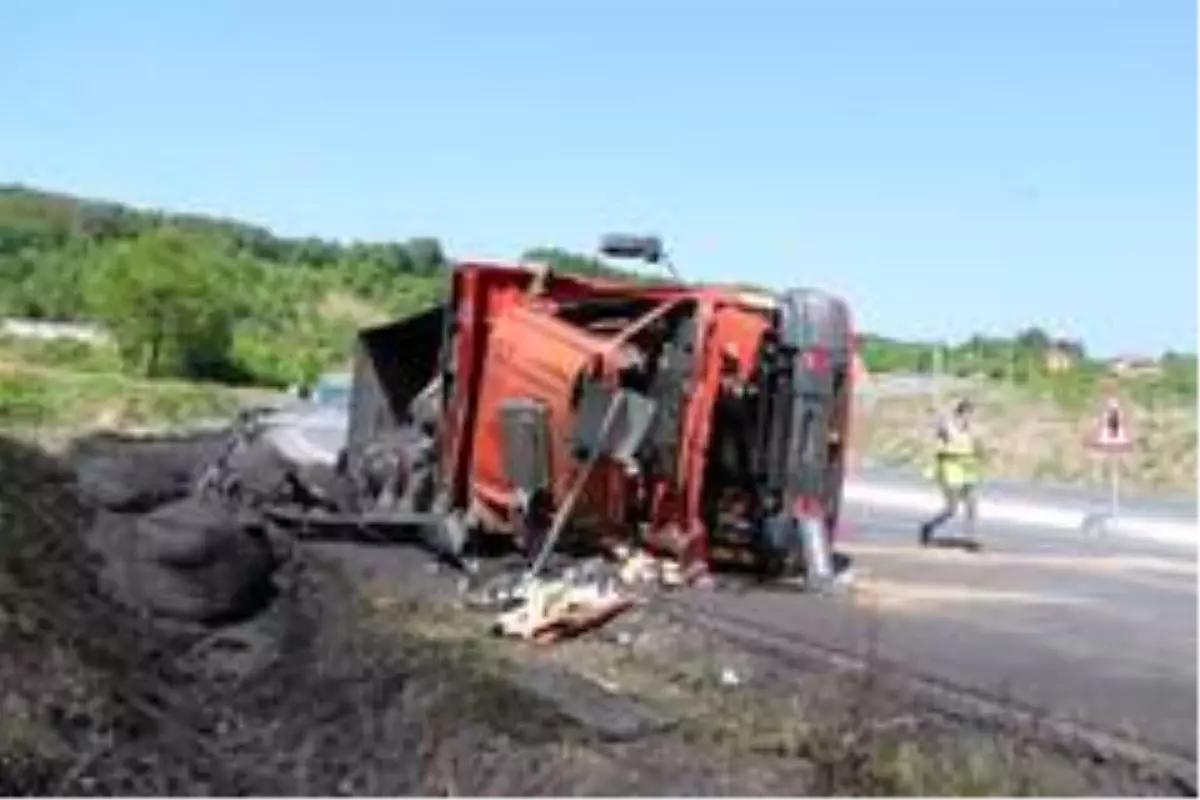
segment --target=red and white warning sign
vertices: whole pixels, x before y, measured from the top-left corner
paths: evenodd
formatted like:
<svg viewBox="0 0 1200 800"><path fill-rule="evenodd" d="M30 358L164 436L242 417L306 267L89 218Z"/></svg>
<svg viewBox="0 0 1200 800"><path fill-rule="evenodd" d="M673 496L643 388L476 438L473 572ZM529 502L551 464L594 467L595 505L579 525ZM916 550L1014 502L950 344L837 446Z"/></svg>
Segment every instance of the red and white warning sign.
<svg viewBox="0 0 1200 800"><path fill-rule="evenodd" d="M1092 438L1092 445L1099 449L1107 451L1122 451L1128 449L1132 443L1132 437L1125 408L1116 397L1109 397L1099 412L1095 431Z"/></svg>

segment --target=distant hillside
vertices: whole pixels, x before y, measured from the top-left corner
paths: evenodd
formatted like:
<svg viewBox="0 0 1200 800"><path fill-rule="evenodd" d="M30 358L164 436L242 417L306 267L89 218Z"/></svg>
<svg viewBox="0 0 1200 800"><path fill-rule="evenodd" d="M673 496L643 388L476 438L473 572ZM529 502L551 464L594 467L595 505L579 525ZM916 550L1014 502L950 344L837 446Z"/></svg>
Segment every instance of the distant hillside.
<svg viewBox="0 0 1200 800"><path fill-rule="evenodd" d="M116 203L5 185L0 187L0 277L4 278L3 311L16 315L68 317L86 313L86 303L71 290L68 278L101 255L106 247L165 229L179 230L211 244L231 256L273 266L337 272L350 290L377 298L386 293L398 276L428 278L436 276L446 261L439 241L432 237L416 237L401 243L343 243L321 239L281 237L264 228L228 219L139 209Z"/></svg>
<svg viewBox="0 0 1200 800"><path fill-rule="evenodd" d="M0 185L0 256L13 255L29 250L42 251L82 241L97 243L135 237L153 229L169 226L232 242L250 255L276 263L315 266L330 266L355 257L372 257L390 259L403 271L428 274L436 270L442 262L440 244L435 237L417 237L402 243L345 243L312 237L281 237L265 228L240 221L201 215L142 209L111 201L91 199L33 189L17 185Z"/></svg>
<svg viewBox="0 0 1200 800"><path fill-rule="evenodd" d="M442 289L447 258L436 236L420 236L393 242L346 242L310 237L282 237L263 227L235 220L147 209L13 185L0 185L0 315L56 319L97 319L122 328L126 363L142 372L280 383L299 380L344 357L355 325L365 319L407 312L432 301ZM1077 394L1108 372L1108 366L1089 359L1082 341L1053 338L1035 326L1008 338L976 336L947 348L866 333L863 338L863 356L874 372L946 372L1026 383L1069 375ZM590 275L635 276L602 259L544 245L523 254L571 272ZM1149 373L1176 395L1195 397L1195 354L1179 353L1151 360ZM156 321L148 308L166 309ZM638 272L638 279L655 280L657 276Z"/></svg>
<svg viewBox="0 0 1200 800"><path fill-rule="evenodd" d="M284 237L260 226L229 219L136 208L124 204L11 185L0 185L0 315L40 319L97 320L125 330L124 356L131 369L146 373L277 383L300 381L345 357L353 331L364 320L405 313L434 301L443 289L447 260L439 239L428 235L390 242L346 242L310 237ZM525 254L574 273L616 276L630 274L602 260L542 246ZM188 317L190 327L167 320L148 321L148 307L161 306L173 297L175 321Z"/></svg>
<svg viewBox="0 0 1200 800"><path fill-rule="evenodd" d="M81 298L73 296L65 278L99 248L165 229L182 231L221 246L235 256L279 267L331 271L343 282L339 289L386 301L386 296L407 278L437 278L447 265L441 242L434 236L418 236L399 242L346 242L323 238L279 236L264 227L217 217L142 209L111 201L85 198L0 183L0 272L5 290L0 296L0 312L29 317L72 317L84 310ZM548 261L563 270L586 275L631 276L635 274L599 259L551 247L535 247L524 253L524 258Z"/></svg>

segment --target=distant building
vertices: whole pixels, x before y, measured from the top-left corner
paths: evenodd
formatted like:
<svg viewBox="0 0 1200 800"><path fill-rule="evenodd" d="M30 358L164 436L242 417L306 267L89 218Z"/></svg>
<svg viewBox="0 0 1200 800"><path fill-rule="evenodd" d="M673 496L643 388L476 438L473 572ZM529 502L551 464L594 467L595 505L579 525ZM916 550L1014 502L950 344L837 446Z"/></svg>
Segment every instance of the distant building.
<svg viewBox="0 0 1200 800"><path fill-rule="evenodd" d="M1108 369L1111 374L1120 377L1156 377L1162 373L1162 368L1157 360L1149 357L1134 355L1124 355L1108 361Z"/></svg>
<svg viewBox="0 0 1200 800"><path fill-rule="evenodd" d="M104 344L110 341L109 333L102 327L91 323L42 320L38 319L0 318L0 336L25 339L54 340L71 340L94 345Z"/></svg>
<svg viewBox="0 0 1200 800"><path fill-rule="evenodd" d="M1047 372L1053 374L1059 374L1067 372L1074 368L1076 361L1076 356L1070 350L1056 346L1052 346L1044 353L1044 367Z"/></svg>

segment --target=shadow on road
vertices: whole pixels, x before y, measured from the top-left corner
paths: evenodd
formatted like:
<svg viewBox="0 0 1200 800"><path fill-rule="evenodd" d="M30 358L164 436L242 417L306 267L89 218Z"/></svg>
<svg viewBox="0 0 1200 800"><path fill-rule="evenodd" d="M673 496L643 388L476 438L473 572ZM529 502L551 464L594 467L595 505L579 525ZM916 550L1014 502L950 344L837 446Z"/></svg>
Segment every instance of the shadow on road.
<svg viewBox="0 0 1200 800"><path fill-rule="evenodd" d="M983 551L983 546L978 540L965 537L942 536L932 539L927 546L933 548L947 550L953 550L972 553L977 553Z"/></svg>

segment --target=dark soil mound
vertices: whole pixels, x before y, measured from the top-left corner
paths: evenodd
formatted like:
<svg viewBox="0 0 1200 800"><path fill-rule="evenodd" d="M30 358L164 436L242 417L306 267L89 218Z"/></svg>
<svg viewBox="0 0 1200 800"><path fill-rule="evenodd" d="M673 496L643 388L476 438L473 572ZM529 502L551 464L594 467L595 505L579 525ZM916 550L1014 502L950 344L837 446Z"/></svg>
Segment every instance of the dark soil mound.
<svg viewBox="0 0 1200 800"><path fill-rule="evenodd" d="M162 503L185 496L205 465L212 462L226 445L227 436L219 431L189 437L137 438L124 437L113 434L98 434L76 441L69 452L68 458L76 474L80 495L87 501L117 512L144 511Z"/></svg>
<svg viewBox="0 0 1200 800"><path fill-rule="evenodd" d="M187 531L215 529L224 547L246 548L230 544L230 520L187 499L171 501L144 515L117 514L81 500L70 471L34 449L0 440L0 793L9 794L464 794L726 792L734 790L719 769L683 769L651 756L605 751L554 708L490 673L470 652L453 652L370 632L356 594L331 567L302 552L273 572L274 597L265 610L242 622L215 627L141 615L106 592L106 572L131 563L202 561L212 541L187 542ZM116 542L137 528L160 548L122 559ZM87 455L120 463L116 447ZM171 539L172 522L182 520L183 537ZM143 464L125 471L126 475L155 473ZM187 458L158 450L152 457Z"/></svg>
<svg viewBox="0 0 1200 800"><path fill-rule="evenodd" d="M278 562L264 522L254 504L196 490L208 468L229 452L232 438L208 434L189 439L141 440L107 436L80 441L71 450L79 496L98 508L85 542L102 559L101 580L107 593L130 608L182 620L206 622L226 621L258 612L271 595L270 575ZM249 485L240 495L269 496L286 482L287 469L280 458L241 458L238 473ZM272 455L268 448L255 449Z"/></svg>

